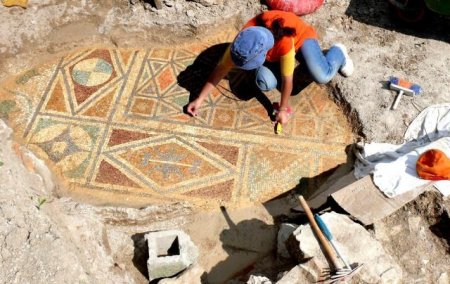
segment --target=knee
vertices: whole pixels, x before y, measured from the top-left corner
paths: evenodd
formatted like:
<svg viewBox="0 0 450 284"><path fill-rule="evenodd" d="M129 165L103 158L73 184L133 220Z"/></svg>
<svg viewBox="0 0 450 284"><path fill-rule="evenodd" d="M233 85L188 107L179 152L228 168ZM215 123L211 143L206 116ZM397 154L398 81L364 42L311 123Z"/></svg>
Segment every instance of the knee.
<svg viewBox="0 0 450 284"><path fill-rule="evenodd" d="M332 78L334 74L325 68L325 66L315 65L311 65L313 66L308 66L309 68L310 73L312 77L315 82L321 84L325 84L329 82Z"/></svg>
<svg viewBox="0 0 450 284"><path fill-rule="evenodd" d="M331 81L332 77L333 76L315 76L314 80L315 80L316 83L321 84L326 84Z"/></svg>
<svg viewBox="0 0 450 284"><path fill-rule="evenodd" d="M264 66L262 66L256 70L256 84L261 91L268 91L277 87L277 80L275 76L270 69Z"/></svg>

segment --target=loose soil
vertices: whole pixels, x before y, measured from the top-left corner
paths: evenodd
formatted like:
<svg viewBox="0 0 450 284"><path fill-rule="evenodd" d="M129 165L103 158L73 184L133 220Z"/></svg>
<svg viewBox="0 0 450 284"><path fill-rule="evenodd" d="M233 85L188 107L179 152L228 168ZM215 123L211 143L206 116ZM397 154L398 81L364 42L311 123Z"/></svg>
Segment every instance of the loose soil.
<svg viewBox="0 0 450 284"><path fill-rule="evenodd" d="M426 106L450 101L450 83L448 79L450 67L449 19L435 14L425 28L404 27L390 17L387 1L329 0L316 13L304 17L318 29L324 49L336 42L342 42L347 45L356 67L354 76L347 79L338 76L328 85L333 91L335 101L341 106L360 135L370 141L387 142L400 142L407 124ZM28 217L24 220L32 224L34 214L51 219L53 228L73 228L62 234L60 248L69 247L67 259L60 262L67 266L72 255L77 264L71 275L83 275L88 281L105 280L91 275L110 272L118 277L116 281L127 279L128 283L146 283L144 261L137 256L131 236L147 231L174 228L182 228L188 233L202 252L198 263L207 273L203 276L212 283L219 283L233 277L243 280L251 273L268 271L268 267L272 268L268 276L276 281L277 272L288 270L293 263L278 263L275 258L275 236L279 222L296 217L289 210L296 202L291 193L265 205L229 212L229 219L223 210L210 213L193 212L188 205L143 212L114 208L104 208L99 211L86 210L89 220L102 216L103 233L95 231L97 237L72 237L80 233L74 228L89 231L88 221L69 219L53 221L52 215L77 214L79 205L69 204L47 211L35 210L28 214L35 201L26 202L29 195L37 198L32 180L15 186L13 181L1 189L8 193L9 205ZM101 1L70 1L44 0L29 2L28 9L0 7L0 14L3 24L0 34L0 80L60 55L74 48L98 44L120 47L160 46L191 43L215 32L216 27L226 24L238 27L253 15L267 8L256 0L191 1L177 0L165 0L163 9L159 10L142 2L117 0ZM404 283L437 283L438 279L444 279L449 266L449 202L433 192L422 195L391 216L369 228L404 270ZM31 254L46 270L40 279L56 279L60 282L70 283L72 279L65 278L52 258L55 252L45 255L46 248L51 249L52 243L39 241L40 236L16 229L23 225L20 219L19 226L10 226L24 242L36 241L32 250L25 251L21 242L11 240L8 250L2 249L2 262L10 263L9 272L20 271L23 278L4 278L9 279L25 279L37 268L10 261L13 256ZM395 94L386 88L386 78L391 75L405 77L422 85L424 93L416 98L404 97L397 112L389 110ZM87 255L83 248L93 248L94 240L106 248L107 254ZM57 239L59 235L50 230L45 218L36 230ZM88 270L90 261L103 265L105 269ZM2 218L9 227L14 218L2 212ZM10 179L18 179L27 173L20 171ZM111 261L101 261L111 256Z"/></svg>

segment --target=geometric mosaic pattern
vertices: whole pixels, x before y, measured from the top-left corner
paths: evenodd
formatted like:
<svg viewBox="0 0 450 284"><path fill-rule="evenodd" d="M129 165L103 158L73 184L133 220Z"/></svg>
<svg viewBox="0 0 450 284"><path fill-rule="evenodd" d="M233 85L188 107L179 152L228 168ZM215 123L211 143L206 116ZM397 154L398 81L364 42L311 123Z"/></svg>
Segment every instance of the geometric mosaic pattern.
<svg viewBox="0 0 450 284"><path fill-rule="evenodd" d="M180 79L180 74L188 70L207 46L186 46L181 48L113 49L99 47L75 51L52 63L33 68L3 83L0 87L0 117L6 119L31 150L47 162L69 189L69 196L84 197L94 203L105 203L135 206L187 200L200 207L209 208L217 205L238 206L254 202L263 202L295 187L301 178L315 176L345 161L345 146L352 141L352 132L345 118L338 108L328 97L325 87L312 84L291 99L296 113L281 135L275 135L266 110L256 98L242 101L231 92L228 80L223 80L205 102L199 116L194 119L183 113L183 107L188 103L190 93L182 84L200 82L206 74L193 72ZM209 40L210 45L232 39L232 33ZM279 100L279 92L265 94L271 102ZM202 64L212 67L216 64L206 58Z"/></svg>

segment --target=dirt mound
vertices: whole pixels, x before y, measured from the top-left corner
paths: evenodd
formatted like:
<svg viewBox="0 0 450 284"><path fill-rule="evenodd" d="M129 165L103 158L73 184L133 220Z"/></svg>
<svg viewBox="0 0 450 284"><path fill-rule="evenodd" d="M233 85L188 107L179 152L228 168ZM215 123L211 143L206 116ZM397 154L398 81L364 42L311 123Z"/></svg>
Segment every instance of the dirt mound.
<svg viewBox="0 0 450 284"><path fill-rule="evenodd" d="M411 283L419 279L425 283L441 283L437 280L447 271L450 266L449 251L450 253L450 220L449 216L450 200L443 200L442 195L438 192L431 191L423 194L392 215L386 218L374 226L375 236L382 242L384 247L401 266L404 271L404 279L405 283Z"/></svg>

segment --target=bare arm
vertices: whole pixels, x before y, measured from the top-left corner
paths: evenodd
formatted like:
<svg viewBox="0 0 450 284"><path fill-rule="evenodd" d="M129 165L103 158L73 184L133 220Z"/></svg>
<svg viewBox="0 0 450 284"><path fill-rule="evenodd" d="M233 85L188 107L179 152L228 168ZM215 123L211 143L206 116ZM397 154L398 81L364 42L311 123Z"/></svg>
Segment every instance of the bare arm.
<svg viewBox="0 0 450 284"><path fill-rule="evenodd" d="M282 124L285 124L289 119L289 113L287 112L287 108L290 107L289 99L291 95L293 88L293 76L282 76L281 94L280 105L280 111L278 112L276 120Z"/></svg>
<svg viewBox="0 0 450 284"><path fill-rule="evenodd" d="M219 64L210 75L207 81L203 87L197 99L201 102L203 102L203 101L219 82L227 75L231 68L230 67Z"/></svg>
<svg viewBox="0 0 450 284"><path fill-rule="evenodd" d="M291 96L293 88L293 76L282 76L281 95L280 105L280 109L284 109L288 107L290 107L289 98Z"/></svg>
<svg viewBox="0 0 450 284"><path fill-rule="evenodd" d="M214 88L227 74L231 69L233 65L225 64L220 64L216 66L216 67L210 75L207 81L203 87L198 97L187 106L187 112L193 116L198 116L198 111L204 101L208 95Z"/></svg>
<svg viewBox="0 0 450 284"><path fill-rule="evenodd" d="M277 121L281 123L281 124L285 124L289 119L289 114L287 110L290 106L289 99L292 93L293 89L293 77L295 65L295 51L294 40L292 39L292 46L290 51L286 55L281 56L280 63L282 79L281 89L280 110L277 116Z"/></svg>

